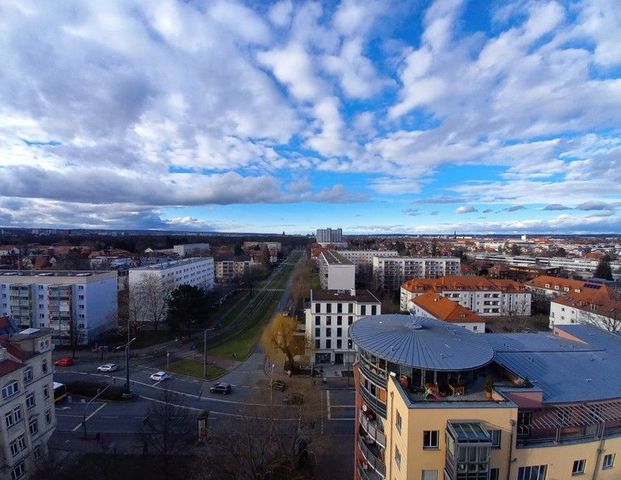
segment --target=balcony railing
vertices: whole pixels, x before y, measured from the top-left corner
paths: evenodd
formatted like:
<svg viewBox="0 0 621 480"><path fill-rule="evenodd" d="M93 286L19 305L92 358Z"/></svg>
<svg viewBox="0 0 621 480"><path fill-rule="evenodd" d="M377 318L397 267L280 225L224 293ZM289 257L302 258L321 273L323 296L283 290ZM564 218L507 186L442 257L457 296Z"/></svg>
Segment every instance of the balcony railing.
<svg viewBox="0 0 621 480"><path fill-rule="evenodd" d="M358 465L358 471L361 479L364 480L383 480L381 479L384 478L374 471L367 468L365 468L361 465Z"/></svg>
<svg viewBox="0 0 621 480"><path fill-rule="evenodd" d="M383 478L385 477L385 465L383 461L370 449L361 437L359 440L359 446L362 453L365 458L370 466Z"/></svg>
<svg viewBox="0 0 621 480"><path fill-rule="evenodd" d="M366 362L363 358L360 363L360 369L364 376L378 385L386 388L387 383L387 379L379 374L371 371L367 365L366 366Z"/></svg>
<svg viewBox="0 0 621 480"><path fill-rule="evenodd" d="M376 414L380 415L385 418L386 416L386 404L382 402L374 396L361 385L360 386L359 391L364 401Z"/></svg>
<svg viewBox="0 0 621 480"><path fill-rule="evenodd" d="M374 421L369 419L361 409L359 415L359 422L362 427L367 433L370 436L379 444L383 447L387 446L386 445L386 438L385 434L383 430L378 423Z"/></svg>

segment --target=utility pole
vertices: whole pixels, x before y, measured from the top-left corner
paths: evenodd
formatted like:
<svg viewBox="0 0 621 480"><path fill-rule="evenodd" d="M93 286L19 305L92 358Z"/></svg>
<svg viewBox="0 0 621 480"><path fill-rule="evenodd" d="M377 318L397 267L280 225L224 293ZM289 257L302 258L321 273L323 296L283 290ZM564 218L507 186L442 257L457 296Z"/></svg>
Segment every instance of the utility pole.
<svg viewBox="0 0 621 480"><path fill-rule="evenodd" d="M88 408L91 403L95 400L108 389L111 385L112 384L109 384L95 395L90 401L86 403L86 404L83 411L83 421L82 419L83 433L84 439L88 438L87 437L86 420L86 413Z"/></svg>
<svg viewBox="0 0 621 480"><path fill-rule="evenodd" d="M119 351L121 348L125 348L125 352L126 374L126 381L125 390L128 395L130 392L130 377L129 362L130 354L129 356L130 348L130 344L136 340L136 336L130 340L124 345L115 348Z"/></svg>
<svg viewBox="0 0 621 480"><path fill-rule="evenodd" d="M204 331L204 360L203 364L204 368L204 377L208 376L207 375L207 332L212 330L213 332L214 328L206 328Z"/></svg>

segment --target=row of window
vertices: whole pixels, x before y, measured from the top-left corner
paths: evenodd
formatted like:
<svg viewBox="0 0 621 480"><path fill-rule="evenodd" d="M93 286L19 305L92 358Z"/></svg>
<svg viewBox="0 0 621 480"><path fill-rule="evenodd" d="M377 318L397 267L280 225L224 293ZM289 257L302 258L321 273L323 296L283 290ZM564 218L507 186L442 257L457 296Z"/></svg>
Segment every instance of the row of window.
<svg viewBox="0 0 621 480"><path fill-rule="evenodd" d="M330 316L326 316L325 319L325 324L329 326L332 324L332 317ZM343 321L343 317L341 316L337 316L336 319L336 325L342 325ZM321 316L315 316L315 325L317 326L321 325ZM348 325L352 325L354 317L352 316L348 316Z"/></svg>
<svg viewBox="0 0 621 480"><path fill-rule="evenodd" d="M343 304L345 303L336 303L336 312L333 312L332 303L325 303L325 313L354 313L354 303ZM378 306L376 305L360 305L360 311L361 315L376 315ZM322 309L321 308L322 303L316 303L314 311L316 313L321 313Z"/></svg>
<svg viewBox="0 0 621 480"><path fill-rule="evenodd" d="M343 328L339 327L338 326L335 330L336 334L336 337L343 337L343 333L347 334L347 330L343 331ZM325 327L325 337L332 337L332 332L333 332L331 327L327 327L326 329ZM317 327L315 329L315 338L319 338L322 337L321 332L321 328Z"/></svg>
<svg viewBox="0 0 621 480"><path fill-rule="evenodd" d="M315 348L316 350L324 348L325 349L329 349L333 348L333 344L331 339L326 339L322 342L321 340L317 339L315 341ZM335 346L334 348L338 349L342 349L344 344L341 339L336 339ZM352 340L347 340L347 349L353 349L353 344ZM323 342L323 347L321 346Z"/></svg>

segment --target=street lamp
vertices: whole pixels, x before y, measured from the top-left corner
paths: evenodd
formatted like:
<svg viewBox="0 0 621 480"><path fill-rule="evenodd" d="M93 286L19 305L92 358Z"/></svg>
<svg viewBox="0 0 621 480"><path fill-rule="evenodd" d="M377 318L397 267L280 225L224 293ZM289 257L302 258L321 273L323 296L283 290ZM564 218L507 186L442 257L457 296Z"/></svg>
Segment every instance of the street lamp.
<svg viewBox="0 0 621 480"><path fill-rule="evenodd" d="M273 363L271 364L270 375L270 411L271 411L273 404L273 373L275 366L275 364Z"/></svg>
<svg viewBox="0 0 621 480"><path fill-rule="evenodd" d="M129 354L129 350L130 344L134 342L136 339L136 337L134 337L125 344L118 347L115 349L120 350L121 348L125 348L126 366L126 384L125 389L127 394L131 393L130 392L130 387Z"/></svg>

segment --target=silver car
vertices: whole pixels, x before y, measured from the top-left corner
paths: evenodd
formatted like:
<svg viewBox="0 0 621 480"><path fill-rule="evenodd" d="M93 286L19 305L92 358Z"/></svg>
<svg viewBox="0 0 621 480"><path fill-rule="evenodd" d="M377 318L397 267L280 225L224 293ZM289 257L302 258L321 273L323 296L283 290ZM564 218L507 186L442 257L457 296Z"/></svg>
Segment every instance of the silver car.
<svg viewBox="0 0 621 480"><path fill-rule="evenodd" d="M118 365L117 365L113 363L108 363L98 367L97 370L101 372L113 372L118 370Z"/></svg>

